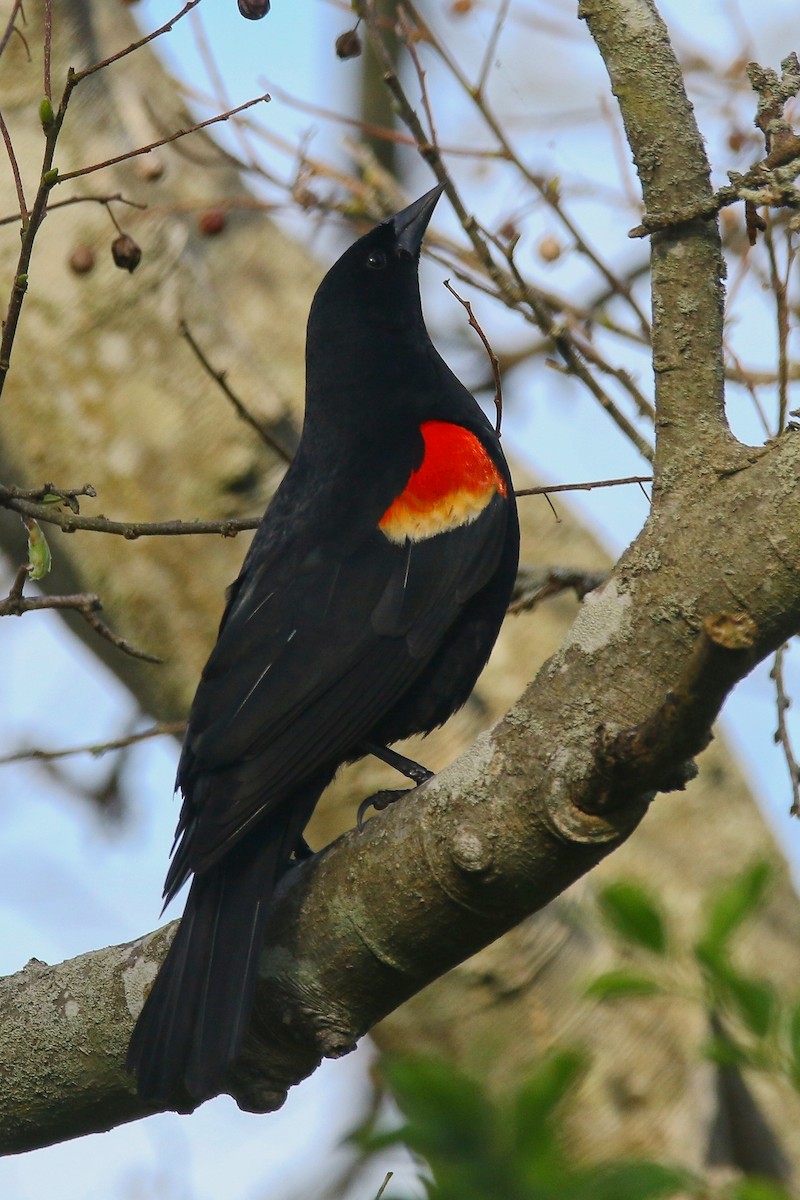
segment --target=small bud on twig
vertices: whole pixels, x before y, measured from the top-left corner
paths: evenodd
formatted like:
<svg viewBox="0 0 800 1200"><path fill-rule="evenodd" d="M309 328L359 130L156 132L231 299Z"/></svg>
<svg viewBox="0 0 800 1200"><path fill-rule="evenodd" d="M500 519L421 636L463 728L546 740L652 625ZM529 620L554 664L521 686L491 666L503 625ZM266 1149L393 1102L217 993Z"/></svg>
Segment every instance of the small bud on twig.
<svg viewBox="0 0 800 1200"><path fill-rule="evenodd" d="M39 118L44 132L46 133L52 126L54 118L54 113L51 101L48 97L44 97L41 102L39 108Z"/></svg>

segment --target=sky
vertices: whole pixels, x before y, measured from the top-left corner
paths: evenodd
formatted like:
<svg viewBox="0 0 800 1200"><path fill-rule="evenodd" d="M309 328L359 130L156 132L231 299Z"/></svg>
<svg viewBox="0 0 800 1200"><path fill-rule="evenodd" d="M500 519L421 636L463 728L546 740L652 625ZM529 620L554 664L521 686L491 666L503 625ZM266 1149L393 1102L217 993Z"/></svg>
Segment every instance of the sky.
<svg viewBox="0 0 800 1200"><path fill-rule="evenodd" d="M122 829L99 819L78 793L105 778L109 760L75 759L63 767L71 787L39 767L0 767L4 800L0 849L0 973L18 970L31 955L52 962L98 946L125 941L158 924L161 886L178 809L171 797L177 751L171 743L145 743L130 754L122 780L134 808ZM225 1096L187 1117L165 1114L95 1137L0 1161L0 1196L5 1200L38 1200L45 1193L67 1200L88 1197L176 1200L250 1200L315 1194L343 1159L336 1147L355 1120L371 1052L367 1046L359 1054L325 1066L292 1094L284 1110L267 1118L241 1114ZM32 741L63 747L84 740L90 723L93 741L116 736L132 715L131 702L120 685L49 613L1 621L0 753ZM347 10L318 0L274 0L272 13L259 24L240 22L232 0L203 0L205 27L235 105L273 84L329 107L346 104L354 73L330 54L332 39L348 25ZM549 371L533 376L516 373L509 382L506 436L546 480L561 481L641 473L642 463L628 445L610 435L606 420L577 386ZM551 97L553 119L525 135L537 162L576 178L587 172L587 157L614 153L592 122L564 148L558 116L568 104L593 109L605 81L585 36L566 75L555 35L537 62L536 85ZM774 698L765 667L741 684L726 712L725 725L759 793L772 826L794 865L800 863L800 827L788 819L789 791L779 749L773 745ZM641 494L611 490L576 496L574 505L614 552L625 547L647 514ZM723 19L733 8L716 0L697 0L691 7L691 34L680 26L687 8L677 1L662 8L689 44L734 58L738 42ZM530 81L530 51L521 36L499 41L491 84L501 89L513 131L520 128ZM261 119L292 141L313 133L313 148L345 159L340 130L274 101ZM465 191L489 221L514 208L514 182L458 166ZM756 56L774 65L787 48L784 33L792 5L777 1L748 28ZM177 69L196 82L205 72L188 20L162 43ZM457 51L485 41L492 5L477 9L468 28L447 24L447 9L432 5ZM290 227L322 258L332 258L348 237L343 227L321 234L314 222L293 220ZM450 321L438 266L428 263L422 270L428 318L443 327ZM145 29L160 23L179 6L159 0L144 0L136 8ZM618 218L594 211L593 235L599 245L618 235ZM558 286L581 287L581 264L559 264ZM734 412L738 432L757 441L751 412L743 405ZM423 191L432 182L423 164L411 164L410 193ZM475 371L479 357L453 342L463 378ZM378 1164L355 1194L370 1200L384 1175ZM487 323L500 339L518 336L503 316L491 313ZM435 219L450 233L457 227L444 210ZM82 697L78 706L52 703L67 693ZM765 342L757 312L752 319L756 343ZM701 119L713 97L695 95ZM547 214L539 214L542 235L555 230ZM800 676L793 664L789 681L800 695ZM620 254L643 252L622 240ZM741 35L745 18L733 22Z"/></svg>

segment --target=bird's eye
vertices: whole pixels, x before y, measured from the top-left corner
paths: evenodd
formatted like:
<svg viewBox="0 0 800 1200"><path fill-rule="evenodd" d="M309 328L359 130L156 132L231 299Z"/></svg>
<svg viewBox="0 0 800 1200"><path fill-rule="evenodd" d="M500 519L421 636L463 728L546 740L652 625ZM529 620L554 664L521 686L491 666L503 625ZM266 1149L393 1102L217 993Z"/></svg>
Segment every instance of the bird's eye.
<svg viewBox="0 0 800 1200"><path fill-rule="evenodd" d="M385 268L387 264L387 259L385 254L379 250L373 250L369 255L366 261L367 268L374 270L381 270Z"/></svg>

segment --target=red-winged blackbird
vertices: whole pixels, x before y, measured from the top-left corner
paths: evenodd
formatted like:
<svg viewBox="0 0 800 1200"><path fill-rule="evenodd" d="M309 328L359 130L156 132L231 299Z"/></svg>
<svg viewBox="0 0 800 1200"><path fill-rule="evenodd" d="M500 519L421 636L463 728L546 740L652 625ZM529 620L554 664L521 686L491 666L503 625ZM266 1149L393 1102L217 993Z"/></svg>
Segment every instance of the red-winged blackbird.
<svg viewBox="0 0 800 1200"><path fill-rule="evenodd" d="M269 896L293 861L308 852L302 835L317 800L340 766L372 752L418 781L430 774L385 748L394 741L438 726L464 704L496 640L516 573L519 533L511 480L496 434L475 401L438 355L425 328L419 296L418 263L423 235L442 189L437 187L354 243L325 276L313 301L308 326L305 424L297 454L263 519L228 598L217 640L194 699L176 780L184 800L164 893L168 901L193 874L183 919L135 1028L127 1058L143 1098L161 1103L186 1093L196 1103L215 1093L239 1048L251 1008Z"/></svg>

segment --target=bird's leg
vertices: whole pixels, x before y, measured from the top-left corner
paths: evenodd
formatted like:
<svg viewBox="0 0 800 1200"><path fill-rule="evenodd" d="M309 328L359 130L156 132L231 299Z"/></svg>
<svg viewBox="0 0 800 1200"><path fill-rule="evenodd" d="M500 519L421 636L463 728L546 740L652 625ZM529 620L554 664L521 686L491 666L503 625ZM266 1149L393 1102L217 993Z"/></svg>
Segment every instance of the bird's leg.
<svg viewBox="0 0 800 1200"><path fill-rule="evenodd" d="M433 777L433 772L408 757L403 756L387 747L368 741L362 742L362 748L369 754L376 757L408 778L418 786Z"/></svg>
<svg viewBox="0 0 800 1200"><path fill-rule="evenodd" d="M434 773L418 763L384 746L370 742L362 742L362 749L397 770L411 780L417 787L433 777ZM382 811L397 800L415 789L402 789L396 790L388 789L379 792L363 800L359 806L357 814L357 828L362 831L365 814L371 808Z"/></svg>

